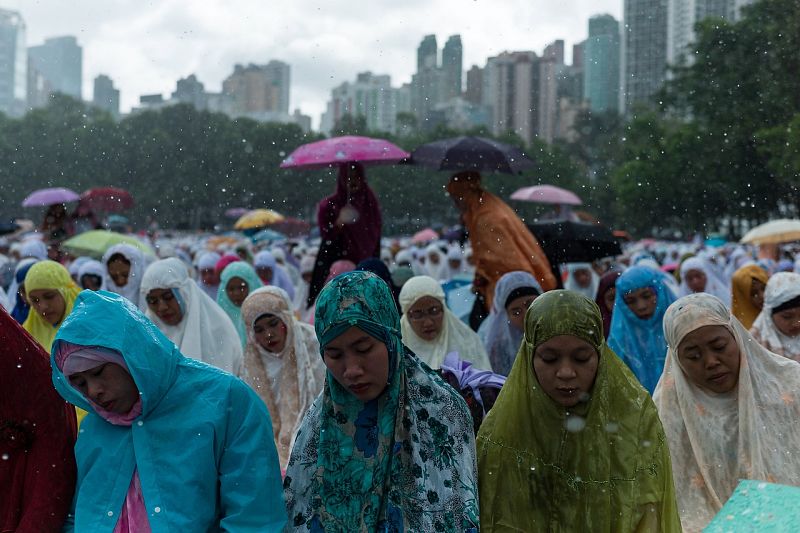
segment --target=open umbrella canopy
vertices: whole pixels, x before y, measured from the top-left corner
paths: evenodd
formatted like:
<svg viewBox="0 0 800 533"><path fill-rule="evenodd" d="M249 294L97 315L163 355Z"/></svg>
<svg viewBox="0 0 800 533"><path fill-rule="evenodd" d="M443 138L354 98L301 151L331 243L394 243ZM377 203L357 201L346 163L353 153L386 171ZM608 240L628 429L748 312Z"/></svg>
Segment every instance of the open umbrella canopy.
<svg viewBox="0 0 800 533"><path fill-rule="evenodd" d="M87 190L81 194L77 211L79 215L83 214L87 214L92 211L117 212L131 209L134 205L134 200L130 193L124 189L112 187L101 187Z"/></svg>
<svg viewBox="0 0 800 533"><path fill-rule="evenodd" d="M442 171L460 171L473 170L479 172L499 172L513 174L518 174L535 168L535 163L519 148L490 139L479 137L462 136L433 142L421 145L412 152L408 163L419 165Z"/></svg>
<svg viewBox="0 0 800 533"><path fill-rule="evenodd" d="M408 153L387 140L358 136L341 136L302 145L295 150L281 163L280 168L320 168L352 162L357 162L368 165L385 164L395 164L409 157Z"/></svg>
<svg viewBox="0 0 800 533"><path fill-rule="evenodd" d="M4 235L16 232L21 228L15 221L8 221L6 222L0 222L0 235Z"/></svg>
<svg viewBox="0 0 800 533"><path fill-rule="evenodd" d="M758 226L749 231L741 240L742 243L759 244L777 244L800 240L800 220L788 219L779 219Z"/></svg>
<svg viewBox="0 0 800 533"><path fill-rule="evenodd" d="M247 213L237 220L234 226L235 229L240 230L262 228L268 225L278 222L283 221L285 217L276 211L269 209L256 209Z"/></svg>
<svg viewBox="0 0 800 533"><path fill-rule="evenodd" d="M279 241L286 240L286 236L278 232L271 229L263 229L250 237L253 243L257 243L269 241Z"/></svg>
<svg viewBox="0 0 800 533"><path fill-rule="evenodd" d="M133 236L102 230L94 230L82 233L63 242L62 248L74 255L84 255L100 259L108 248L117 244L129 244L138 248L144 253L152 256L155 255L153 251L149 246Z"/></svg>
<svg viewBox="0 0 800 533"><path fill-rule="evenodd" d="M250 211L250 209L242 207L233 207L235 208L230 208L226 210L224 214L228 218L235 219L239 219Z"/></svg>
<svg viewBox="0 0 800 533"><path fill-rule="evenodd" d="M581 199L571 191L551 185L538 185L519 189L511 195L511 199L516 200L547 204L572 205L582 205Z"/></svg>
<svg viewBox="0 0 800 533"><path fill-rule="evenodd" d="M609 229L601 225L567 221L532 223L527 225L541 245L551 264L557 263L588 262L607 257L621 255L622 251L618 240Z"/></svg>
<svg viewBox="0 0 800 533"><path fill-rule="evenodd" d="M703 530L707 533L784 532L793 532L800 531L800 488L751 480L742 480L732 495L709 525Z"/></svg>
<svg viewBox="0 0 800 533"><path fill-rule="evenodd" d="M270 225L270 228L289 237L298 237L308 235L311 229L311 224L299 219L291 217L286 217L284 220Z"/></svg>
<svg viewBox="0 0 800 533"><path fill-rule="evenodd" d="M424 243L429 242L440 238L437 232L430 228L426 228L416 233L412 238L412 242L416 244Z"/></svg>
<svg viewBox="0 0 800 533"><path fill-rule="evenodd" d="M48 188L35 191L26 197L21 205L24 207L48 206L58 204L67 203L79 200L80 196L75 192L69 189L61 187L55 188Z"/></svg>

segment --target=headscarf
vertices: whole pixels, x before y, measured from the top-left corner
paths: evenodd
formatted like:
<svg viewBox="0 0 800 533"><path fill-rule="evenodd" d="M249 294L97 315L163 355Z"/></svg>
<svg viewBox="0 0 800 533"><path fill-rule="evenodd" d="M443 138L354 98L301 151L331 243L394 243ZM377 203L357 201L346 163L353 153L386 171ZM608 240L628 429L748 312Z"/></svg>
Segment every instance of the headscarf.
<svg viewBox="0 0 800 533"><path fill-rule="evenodd" d="M399 310L399 290L393 281L392 276L386 264L380 258L369 258L362 261L356 266L356 270L372 272L382 279L388 285L397 304Z"/></svg>
<svg viewBox="0 0 800 533"><path fill-rule="evenodd" d="M9 299L14 298L16 303L11 311L11 316L20 324L24 324L30 312L30 306L27 300L22 297L19 293L19 288L24 285L25 277L30 269L38 260L34 258L20 260L15 269L14 279L9 289Z"/></svg>
<svg viewBox="0 0 800 533"><path fill-rule="evenodd" d="M725 305L730 305L731 296L730 289L722 280L718 278L713 268L709 265L707 261L698 257L690 257L681 264L680 271L680 277L681 279L679 296L685 296L693 293L686 282L686 274L691 270L701 271L705 274L707 281L703 292L714 295L725 303Z"/></svg>
<svg viewBox="0 0 800 533"><path fill-rule="evenodd" d="M50 532L61 531L72 502L76 478L76 467L73 449L76 435L75 410L64 402L53 388L49 358L40 345L4 310L0 310L0 429L0 532Z"/></svg>
<svg viewBox="0 0 800 533"><path fill-rule="evenodd" d="M525 338L510 374L497 401L481 427L477 440L479 464L481 531L602 531L627 532L650 530L666 533L680 531L669 454L664 433L652 400L629 370L606 344L602 335L602 318L595 302L575 292L559 290L545 293L532 304L526 315ZM545 341L560 335L571 335L590 343L599 353L597 373L588 401L569 409L560 406L544 392L533 368L534 350Z"/></svg>
<svg viewBox="0 0 800 533"><path fill-rule="evenodd" d="M432 369L439 369L448 353L457 352L461 359L473 363L477 369L492 370L488 356L477 334L455 316L447 307L444 292L439 282L429 276L418 276L411 279L404 285L399 298L401 309L403 314L400 322L403 342L407 347ZM408 317L409 310L417 301L426 296L437 300L443 309L442 330L434 340L428 341L418 336L413 329Z"/></svg>
<svg viewBox="0 0 800 533"><path fill-rule="evenodd" d="M351 261L347 260L338 260L331 265L329 273L327 278L326 283L330 281L336 277L342 274L355 270L356 264Z"/></svg>
<svg viewBox="0 0 800 533"><path fill-rule="evenodd" d="M248 286L250 293L263 286L261 281L253 268L248 264L241 261L237 261L229 264L222 272L220 277L221 281L218 289L217 304L223 309L230 319L236 329L240 339L242 347L247 343L247 332L246 327L241 318L241 308L236 306L230 299L227 294L226 289L228 283L233 277L238 277L244 280Z"/></svg>
<svg viewBox="0 0 800 533"><path fill-rule="evenodd" d="M47 247L42 240L35 238L29 238L22 242L21 247L19 251L20 259L33 258L42 261L48 259L48 252Z"/></svg>
<svg viewBox="0 0 800 533"><path fill-rule="evenodd" d="M464 361L455 353L451 353L446 356L441 366L443 377L452 385L464 395L465 390L469 393L465 398L471 410L476 434L485 416L489 412L507 377L485 370L476 369L470 362ZM477 413L472 408L469 397L470 395L480 407ZM487 390L492 392L493 399L482 397L482 390L484 395L488 395ZM449 381L448 374L454 378L455 382Z"/></svg>
<svg viewBox="0 0 800 533"><path fill-rule="evenodd" d="M536 279L529 272L510 272L502 276L496 285L491 312L481 325L479 333L482 337L492 368L496 373L506 376L510 372L519 349L524 333L513 326L509 321L506 305L509 296L515 291L522 288L533 288L541 294L542 290Z"/></svg>
<svg viewBox="0 0 800 533"><path fill-rule="evenodd" d="M777 273L770 278L765 289L763 308L752 326L751 332L756 340L768 350L800 362L800 336L790 337L779 331L773 320L773 309L800 296L800 274L790 273Z"/></svg>
<svg viewBox="0 0 800 533"><path fill-rule="evenodd" d="M677 299L665 282L666 274L644 266L634 266L623 273L619 278L616 285L617 289L608 345L628 366L646 390L652 394L662 373L667 348L663 330L662 321L667 308ZM648 319L639 319L624 301L625 295L643 288L652 288L656 298L656 307L653 315Z"/></svg>
<svg viewBox="0 0 800 533"><path fill-rule="evenodd" d="M218 276L221 276L222 273L227 266L233 263L242 261L242 259L237 255L229 253L225 253L217 262L215 266L215 270Z"/></svg>
<svg viewBox="0 0 800 533"><path fill-rule="evenodd" d="M82 264L78 270L77 275L78 280L77 281L79 287L83 288L82 281L83 276L90 275L98 277L101 281L101 285L99 290L106 290L106 267L100 262L95 260L89 259Z"/></svg>
<svg viewBox="0 0 800 533"><path fill-rule="evenodd" d="M242 306L242 317L247 329L248 340L245 349L244 371L245 380L256 392L266 405L271 417L273 431L281 467L286 468L297 431L305 414L323 388L325 377L325 366L319 355L319 345L313 327L297 320L294 316L288 294L278 287L268 286L258 289L248 296ZM286 327L286 345L280 353L269 352L261 346L255 338L254 323L266 314L277 316Z"/></svg>
<svg viewBox="0 0 800 533"><path fill-rule="evenodd" d="M446 256L436 244L431 244L424 250L426 275L440 282L450 280L450 271ZM434 264L430 259L430 255L436 255L438 258L438 264Z"/></svg>
<svg viewBox="0 0 800 533"><path fill-rule="evenodd" d="M474 255L477 276L487 281L484 287L477 287L483 295L487 306L491 308L496 284L503 274L515 271L531 272L545 291L553 289L557 286L557 281L551 270L549 262L537 240L512 209L498 197L482 189L480 185L480 175L475 172L464 172L454 175L446 188L450 196L458 199L466 206L463 217L465 227L469 233L469 238Z"/></svg>
<svg viewBox="0 0 800 533"><path fill-rule="evenodd" d="M55 290L61 295L65 303L64 315L59 323L55 327L46 321L35 310L31 310L23 326L45 350L49 353L56 334L60 326L71 312L75 301L81 289L77 287L65 267L51 260L39 261L31 267L25 278L25 289L30 303L30 292L43 289Z"/></svg>
<svg viewBox="0 0 800 533"><path fill-rule="evenodd" d="M722 301L712 296L700 293L681 298L668 309L664 319L664 329L669 347L664 373L653 397L663 422L671 453L676 486L680 487L678 502L684 529L687 533L698 532L718 513L742 478L797 485L800 478L800 465L796 452L800 446L800 365L770 352L758 344L736 319L732 317ZM707 391L692 383L681 368L677 350L685 336L703 326L724 326L733 336L741 353L737 389L723 395Z"/></svg>
<svg viewBox="0 0 800 533"><path fill-rule="evenodd" d="M731 307L732 313L741 323L749 331L761 310L755 307L752 302L751 293L753 281L757 280L767 286L769 278L767 272L760 267L754 264L750 264L740 268L733 273L732 282L732 303Z"/></svg>
<svg viewBox="0 0 800 533"><path fill-rule="evenodd" d="M113 292L126 298L139 308L144 308L146 304L140 299L140 285L146 268L145 259L142 251L130 244L119 244L111 247L105 252L102 259L102 263L106 266L106 286L110 292ZM118 254L122 256L130 263L130 271L126 285L119 287L113 280L108 273L108 264L111 257Z"/></svg>
<svg viewBox="0 0 800 533"><path fill-rule="evenodd" d="M271 268L273 276L269 284L276 286L282 289L292 298L294 298L295 289L289 276L284 267L280 266L272 252L264 250L260 252L255 256L254 265L256 269L261 268Z"/></svg>
<svg viewBox="0 0 800 533"><path fill-rule="evenodd" d="M321 349L351 327L357 327L386 346L389 357L389 381L383 395L365 404L341 386L329 372L322 393L304 419L296 439L284 484L288 512L295 530L330 531L476 531L479 525L478 518L473 432L468 409L462 398L416 358L401 342L399 316L388 287L373 273L358 271L339 276L326 286L319 295L315 323Z"/></svg>
<svg viewBox="0 0 800 533"><path fill-rule="evenodd" d="M204 252L199 257L197 261L197 280L198 284L205 294L215 301L216 299L219 285L208 285L203 282L201 272L203 270L215 269L216 265L220 260L221 256L215 252Z"/></svg>
<svg viewBox="0 0 800 533"><path fill-rule="evenodd" d="M315 260L315 256L306 255L301 259L299 271L301 276L300 282L295 292L294 307L300 314L300 318L305 322L310 322L310 314L306 304L308 297L310 287L310 283L303 279L302 275L312 273L314 268Z"/></svg>
<svg viewBox="0 0 800 533"><path fill-rule="evenodd" d="M73 279L78 278L79 272L81 266L88 262L93 260L91 258L84 256L80 256L82 257L77 257L74 261L70 262L67 268L69 272ZM76 283L80 284L79 279L76 279Z"/></svg>
<svg viewBox="0 0 800 533"><path fill-rule="evenodd" d="M147 268L141 284L141 297L145 304L148 293L155 289L167 289L172 291L181 308L182 316L181 322L174 326L164 323L148 306L145 314L180 350L186 356L204 362L236 375L240 375L243 355L237 331L228 315L210 298L202 291L196 282L192 280L184 263L175 257L156 261Z"/></svg>
<svg viewBox="0 0 800 533"><path fill-rule="evenodd" d="M567 265L567 278L564 284L564 289L573 291L581 294L592 300L596 297L599 284L599 278L592 267L591 263L571 263ZM574 277L575 272L585 270L590 273L590 283L588 287L580 287Z"/></svg>
<svg viewBox="0 0 800 533"><path fill-rule="evenodd" d="M619 271L611 271L602 276L599 283L595 301L599 308L603 319L604 336L608 338L610 331L611 323L614 309L608 309L605 302L605 294L611 289L616 287L617 281L621 274Z"/></svg>

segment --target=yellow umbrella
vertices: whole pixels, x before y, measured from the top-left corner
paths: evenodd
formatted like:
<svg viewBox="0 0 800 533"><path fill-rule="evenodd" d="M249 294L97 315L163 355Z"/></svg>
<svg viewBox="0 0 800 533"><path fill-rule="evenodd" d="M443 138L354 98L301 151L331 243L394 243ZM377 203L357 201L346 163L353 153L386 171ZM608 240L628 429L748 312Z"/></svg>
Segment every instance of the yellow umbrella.
<svg viewBox="0 0 800 533"><path fill-rule="evenodd" d="M264 227L268 225L283 221L285 217L274 210L268 209L256 209L249 212L238 219L234 227L235 229L240 230L255 229Z"/></svg>
<svg viewBox="0 0 800 533"><path fill-rule="evenodd" d="M741 240L742 243L749 243L761 245L766 244L778 244L800 240L800 220L784 219L778 219L758 226L749 231Z"/></svg>

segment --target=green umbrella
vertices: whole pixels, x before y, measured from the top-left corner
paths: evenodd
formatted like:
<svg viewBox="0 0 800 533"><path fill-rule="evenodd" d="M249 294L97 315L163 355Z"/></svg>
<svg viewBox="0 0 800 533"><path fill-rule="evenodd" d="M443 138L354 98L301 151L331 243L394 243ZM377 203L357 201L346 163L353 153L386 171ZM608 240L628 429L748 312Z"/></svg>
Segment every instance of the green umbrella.
<svg viewBox="0 0 800 533"><path fill-rule="evenodd" d="M129 244L137 248L147 255L155 255L152 249L147 245L133 236L102 230L93 230L80 234L65 241L62 245L63 249L75 255L83 255L92 257L97 259L101 258L107 249L117 244Z"/></svg>
<svg viewBox="0 0 800 533"><path fill-rule="evenodd" d="M800 530L800 488L751 480L742 480L732 495L716 516L704 531L708 533L780 532L793 533Z"/></svg>

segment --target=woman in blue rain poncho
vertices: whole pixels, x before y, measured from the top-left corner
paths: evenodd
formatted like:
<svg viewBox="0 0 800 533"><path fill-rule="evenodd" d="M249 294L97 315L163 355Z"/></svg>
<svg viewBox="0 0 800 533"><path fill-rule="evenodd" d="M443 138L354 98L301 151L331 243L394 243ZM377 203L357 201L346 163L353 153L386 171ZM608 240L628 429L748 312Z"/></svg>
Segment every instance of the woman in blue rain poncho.
<svg viewBox="0 0 800 533"><path fill-rule="evenodd" d="M55 387L64 399L88 411L75 448L79 475L72 509L64 531L94 532L243 531L281 531L286 521L279 468L269 414L260 399L243 381L210 366L185 357L135 306L120 296L104 291L84 291L79 297L70 316L64 321L54 342L51 359Z"/></svg>
<svg viewBox="0 0 800 533"><path fill-rule="evenodd" d="M662 374L667 349L662 322L667 309L676 299L666 280L665 274L645 266L634 266L623 273L616 282L616 296L612 318L608 343L611 348L629 367L645 389L652 394Z"/></svg>

